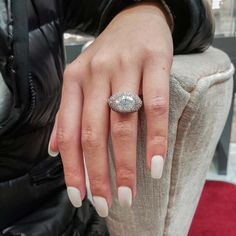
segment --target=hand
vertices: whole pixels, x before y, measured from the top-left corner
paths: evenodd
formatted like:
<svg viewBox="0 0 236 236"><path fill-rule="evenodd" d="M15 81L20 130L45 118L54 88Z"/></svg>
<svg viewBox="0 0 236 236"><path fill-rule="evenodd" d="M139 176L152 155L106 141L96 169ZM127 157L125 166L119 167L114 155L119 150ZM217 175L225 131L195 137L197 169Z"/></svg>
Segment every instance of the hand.
<svg viewBox="0 0 236 236"><path fill-rule="evenodd" d="M110 130L112 139L116 168L116 182L120 204L124 206L130 206L136 194L136 161L137 129L138 113L120 114L111 110L106 101L111 95L121 91L130 91L143 96L144 109L147 123L147 166L151 171L153 178L161 178L163 163L167 150L169 87L169 75L172 62L173 53L172 38L165 12L161 4L147 3L139 3L120 12L92 44L73 62L65 69L61 104L50 140L50 152L60 151L64 167L65 181L68 188L68 195L73 205L77 207L81 206L81 201L85 196L86 192L83 153L86 162L94 204L100 216L107 216L112 202L108 158L108 136Z"/></svg>

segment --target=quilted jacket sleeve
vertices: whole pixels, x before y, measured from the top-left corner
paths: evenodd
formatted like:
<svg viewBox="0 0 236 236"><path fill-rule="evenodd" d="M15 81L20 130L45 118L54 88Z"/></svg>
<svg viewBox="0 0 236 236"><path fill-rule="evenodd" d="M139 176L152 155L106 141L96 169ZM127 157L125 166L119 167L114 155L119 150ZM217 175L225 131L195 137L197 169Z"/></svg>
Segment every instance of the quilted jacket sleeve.
<svg viewBox="0 0 236 236"><path fill-rule="evenodd" d="M181 0L181 2L174 0L165 0L173 15L174 19L174 26L173 37L175 54L180 54L203 51L207 49L212 42L214 34L214 22L211 9L208 3L208 0ZM125 7L136 3L137 0L66 0L61 0L63 4L63 16L64 30L73 29L76 31L85 32L96 36L103 30L115 15ZM156 2L161 0L152 0Z"/></svg>

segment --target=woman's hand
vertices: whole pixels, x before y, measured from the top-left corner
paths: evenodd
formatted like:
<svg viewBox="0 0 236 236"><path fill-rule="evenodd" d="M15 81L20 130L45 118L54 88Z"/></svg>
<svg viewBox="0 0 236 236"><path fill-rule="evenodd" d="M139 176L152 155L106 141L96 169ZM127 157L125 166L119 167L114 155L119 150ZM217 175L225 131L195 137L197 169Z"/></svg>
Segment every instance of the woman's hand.
<svg viewBox="0 0 236 236"><path fill-rule="evenodd" d="M147 166L151 171L153 178L161 178L163 163L167 150L169 87L169 75L172 62L173 50L171 33L168 24L168 19L161 4L151 3L140 3L124 10L116 16L107 27L91 45L73 62L65 69L61 104L50 140L50 153L60 151L64 167L65 181L68 188L68 195L73 205L77 207L81 206L81 201L85 196L86 192L83 153L86 162L94 204L100 216L107 216L112 202L108 158L108 140L109 130L111 134L116 168L116 182L120 204L124 206L130 206L136 194L136 154L138 113L123 114L112 111L108 106L107 99L113 94L124 91L129 91L143 96L143 101L147 125L146 152Z"/></svg>

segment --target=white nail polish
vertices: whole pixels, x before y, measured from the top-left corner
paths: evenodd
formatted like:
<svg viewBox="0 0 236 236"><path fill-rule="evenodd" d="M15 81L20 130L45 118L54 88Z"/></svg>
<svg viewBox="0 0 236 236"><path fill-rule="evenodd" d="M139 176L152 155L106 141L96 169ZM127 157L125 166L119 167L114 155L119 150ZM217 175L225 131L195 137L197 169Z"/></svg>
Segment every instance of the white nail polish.
<svg viewBox="0 0 236 236"><path fill-rule="evenodd" d="M78 189L74 187L67 187L67 190L68 196L73 206L79 208L77 207L81 207L82 203L81 197L79 189Z"/></svg>
<svg viewBox="0 0 236 236"><path fill-rule="evenodd" d="M58 156L59 152L55 152L51 150L50 145L50 144L49 142L48 149L48 154L52 157L54 157Z"/></svg>
<svg viewBox="0 0 236 236"><path fill-rule="evenodd" d="M151 174L152 178L156 179L160 179L162 175L164 163L164 160L162 156L156 155L152 157L151 166Z"/></svg>
<svg viewBox="0 0 236 236"><path fill-rule="evenodd" d="M132 191L129 187L125 186L120 186L118 189L118 198L119 202L122 207L130 207L132 204Z"/></svg>
<svg viewBox="0 0 236 236"><path fill-rule="evenodd" d="M93 200L94 206L99 216L103 217L107 217L108 215L108 205L106 199L102 197L98 196L93 196Z"/></svg>

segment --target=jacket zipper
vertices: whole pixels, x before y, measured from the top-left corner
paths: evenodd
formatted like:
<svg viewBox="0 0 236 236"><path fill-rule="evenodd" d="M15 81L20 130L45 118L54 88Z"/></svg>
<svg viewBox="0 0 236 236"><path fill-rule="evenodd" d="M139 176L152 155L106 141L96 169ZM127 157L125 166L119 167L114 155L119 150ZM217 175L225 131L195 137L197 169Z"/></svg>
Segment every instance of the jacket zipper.
<svg viewBox="0 0 236 236"><path fill-rule="evenodd" d="M13 92L14 105L15 107L19 107L20 105L18 97L19 95L16 84L16 72L14 68L14 56L12 53L8 58L8 69L11 81Z"/></svg>
<svg viewBox="0 0 236 236"><path fill-rule="evenodd" d="M27 119L32 113L32 112L34 109L36 105L36 93L33 83L32 74L29 70L28 78L29 86L30 93L30 97L31 101L30 100L30 105L29 109L27 113Z"/></svg>
<svg viewBox="0 0 236 236"><path fill-rule="evenodd" d="M15 107L20 107L19 96L18 98L19 93L17 89L16 82L16 72L14 66L14 62L15 58L13 54L11 54L8 58L8 65L10 78L12 83L12 87L14 96L13 96ZM26 117L27 117L31 114L34 109L36 105L36 92L33 83L32 74L30 71L28 74L28 79L30 98L30 106L27 112Z"/></svg>

